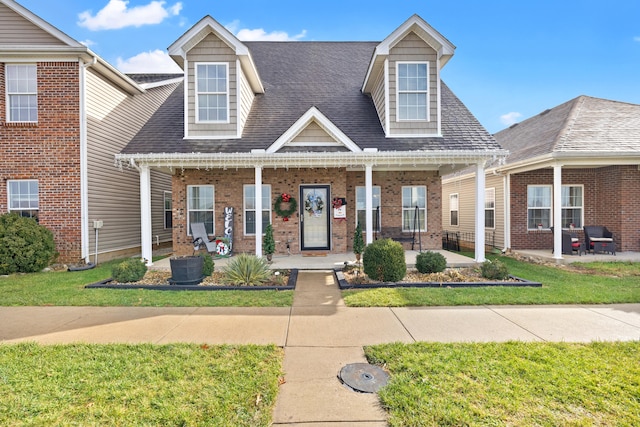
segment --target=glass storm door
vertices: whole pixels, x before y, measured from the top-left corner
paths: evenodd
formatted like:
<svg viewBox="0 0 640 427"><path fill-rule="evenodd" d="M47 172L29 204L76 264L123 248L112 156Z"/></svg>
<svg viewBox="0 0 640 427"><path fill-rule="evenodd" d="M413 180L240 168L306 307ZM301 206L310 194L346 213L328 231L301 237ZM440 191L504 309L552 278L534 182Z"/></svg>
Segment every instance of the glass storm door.
<svg viewBox="0 0 640 427"><path fill-rule="evenodd" d="M301 239L301 250L326 250L330 249L330 220L329 209L332 205L329 201L329 185L320 185L318 186L301 186L300 191L300 197Z"/></svg>

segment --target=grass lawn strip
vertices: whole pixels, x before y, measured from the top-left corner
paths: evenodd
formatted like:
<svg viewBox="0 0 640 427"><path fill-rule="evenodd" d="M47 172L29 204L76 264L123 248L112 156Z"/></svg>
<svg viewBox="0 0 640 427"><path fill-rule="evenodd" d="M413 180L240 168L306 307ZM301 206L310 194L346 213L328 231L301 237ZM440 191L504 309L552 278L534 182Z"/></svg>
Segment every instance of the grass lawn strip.
<svg viewBox="0 0 640 427"><path fill-rule="evenodd" d="M532 343L511 342L479 344L449 344L427 343L379 345L366 348L365 353L370 362L386 367L391 373L391 381L379 394L383 406L389 413L390 426L496 425L550 426L563 425L584 425L631 426L640 425L640 342L575 344L567 343Z"/></svg>
<svg viewBox="0 0 640 427"><path fill-rule="evenodd" d="M264 346L150 345L66 345L44 346L29 343L14 345L0 345L0 425L209 425L270 426L282 365L283 351L275 346Z"/></svg>

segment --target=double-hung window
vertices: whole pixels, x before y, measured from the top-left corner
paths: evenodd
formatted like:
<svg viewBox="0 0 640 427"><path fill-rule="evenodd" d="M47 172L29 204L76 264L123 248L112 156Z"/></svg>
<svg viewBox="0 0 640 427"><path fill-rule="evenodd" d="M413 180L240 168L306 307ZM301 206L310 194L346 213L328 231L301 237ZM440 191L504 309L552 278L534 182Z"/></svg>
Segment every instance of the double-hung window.
<svg viewBox="0 0 640 427"><path fill-rule="evenodd" d="M359 223L363 232L366 228L366 187L362 186L356 186L356 227ZM372 204L373 232L380 232L381 216L381 202L381 190L380 186L372 186Z"/></svg>
<svg viewBox="0 0 640 427"><path fill-rule="evenodd" d="M572 224L574 227L579 228L583 226L583 186L563 185L562 188L561 198L562 208L562 228L570 228Z"/></svg>
<svg viewBox="0 0 640 427"><path fill-rule="evenodd" d="M426 230L426 186L402 186L402 232L422 231Z"/></svg>
<svg viewBox="0 0 640 427"><path fill-rule="evenodd" d="M9 180L7 183L8 205L8 210L11 212L15 212L24 217L32 217L38 219L39 202L38 187L38 180Z"/></svg>
<svg viewBox="0 0 640 427"><path fill-rule="evenodd" d="M168 191L164 191L164 229L172 229L172 193Z"/></svg>
<svg viewBox="0 0 640 427"><path fill-rule="evenodd" d="M196 63L196 88L197 122L228 122L229 112L228 85L228 64L224 63Z"/></svg>
<svg viewBox="0 0 640 427"><path fill-rule="evenodd" d="M459 212L459 197L458 193L451 193L450 196L449 206L450 216L450 226L459 226L458 220Z"/></svg>
<svg viewBox="0 0 640 427"><path fill-rule="evenodd" d="M256 208L255 185L244 185L244 235L256 235ZM271 222L271 185L263 184L262 189L262 234L264 234L266 228Z"/></svg>
<svg viewBox="0 0 640 427"><path fill-rule="evenodd" d="M427 120L428 116L428 63L424 62L416 63L397 62L397 120Z"/></svg>
<svg viewBox="0 0 640 427"><path fill-rule="evenodd" d="M540 227L547 229L551 226L552 189L552 187L547 185L529 185L527 188L527 212L528 216L527 223L527 227L530 231Z"/></svg>
<svg viewBox="0 0 640 427"><path fill-rule="evenodd" d="M7 101L7 114L8 122L18 122L35 123L38 119L37 92L37 78L36 74L37 70L36 65L28 64L6 64L5 72Z"/></svg>
<svg viewBox="0 0 640 427"><path fill-rule="evenodd" d="M187 192L188 230L188 235L191 235L191 223L204 223L208 235L215 235L214 209L215 203L214 186L210 185L195 185L187 187Z"/></svg>
<svg viewBox="0 0 640 427"><path fill-rule="evenodd" d="M491 228L491 229L495 228L495 188L486 188L485 191L485 228Z"/></svg>

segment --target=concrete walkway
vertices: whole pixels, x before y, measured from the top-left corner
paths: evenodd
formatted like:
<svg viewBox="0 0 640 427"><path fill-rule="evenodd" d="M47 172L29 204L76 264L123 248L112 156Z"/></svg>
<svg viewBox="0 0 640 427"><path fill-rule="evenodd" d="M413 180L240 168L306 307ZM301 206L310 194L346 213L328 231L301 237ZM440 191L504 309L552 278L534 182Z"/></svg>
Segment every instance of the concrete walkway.
<svg viewBox="0 0 640 427"><path fill-rule="evenodd" d="M284 369L286 382L281 386L274 412L274 426L340 426L349 425L367 427L386 425L385 414L379 407L376 395L357 393L342 386L336 378L340 368L349 363L365 362L362 346L393 342L438 341L442 342L525 341L570 341L574 342L640 340L640 304L560 306L491 306L469 307L351 308L345 306L332 274L328 271L300 272L292 308L166 308L136 307L0 307L0 342L7 343L34 341L47 344L79 342L98 343L139 343L148 342L160 344L178 342L220 344L273 343L285 349Z"/></svg>

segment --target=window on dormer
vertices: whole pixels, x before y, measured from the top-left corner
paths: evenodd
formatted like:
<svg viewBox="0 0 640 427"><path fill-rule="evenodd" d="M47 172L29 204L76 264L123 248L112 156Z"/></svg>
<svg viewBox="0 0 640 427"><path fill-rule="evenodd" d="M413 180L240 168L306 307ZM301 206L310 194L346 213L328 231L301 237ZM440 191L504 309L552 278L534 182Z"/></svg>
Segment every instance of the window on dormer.
<svg viewBox="0 0 640 427"><path fill-rule="evenodd" d="M428 64L426 63L397 63L397 120L427 120L428 116Z"/></svg>
<svg viewBox="0 0 640 427"><path fill-rule="evenodd" d="M197 122L228 122L229 113L228 112L228 64L224 63L198 63L196 66L196 86Z"/></svg>

